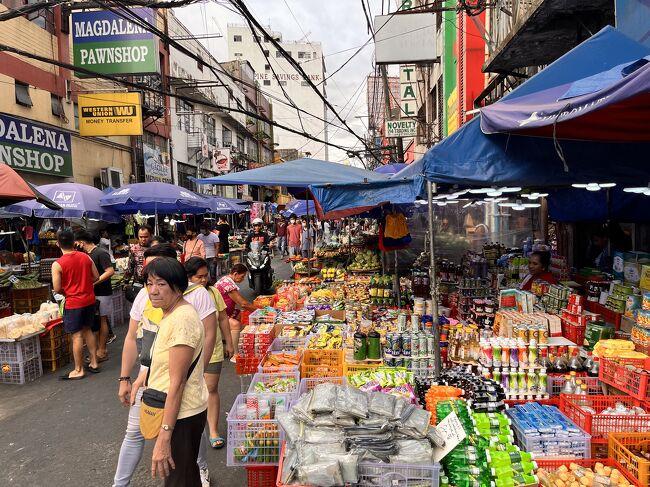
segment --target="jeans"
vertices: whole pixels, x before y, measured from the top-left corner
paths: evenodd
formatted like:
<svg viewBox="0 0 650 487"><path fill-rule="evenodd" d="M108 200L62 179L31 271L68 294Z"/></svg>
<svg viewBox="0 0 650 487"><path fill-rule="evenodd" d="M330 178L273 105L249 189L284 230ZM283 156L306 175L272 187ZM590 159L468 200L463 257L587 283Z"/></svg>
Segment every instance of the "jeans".
<svg viewBox="0 0 650 487"><path fill-rule="evenodd" d="M207 258L205 259L208 265L209 276L209 280L212 281L216 281L216 260L213 256L212 258Z"/></svg>
<svg viewBox="0 0 650 487"><path fill-rule="evenodd" d="M280 252L282 257L283 256L287 253L287 237L286 235L284 236L279 236L278 239L278 249Z"/></svg>
<svg viewBox="0 0 650 487"><path fill-rule="evenodd" d="M293 256L300 256L301 254L301 252L300 247L290 247L290 255Z"/></svg>
<svg viewBox="0 0 650 487"><path fill-rule="evenodd" d="M125 437L121 447L114 479L113 487L127 487L131 485L131 480L144 452L145 440L140 430L140 410L141 398L145 388L140 388L137 393L134 405L130 407Z"/></svg>
<svg viewBox="0 0 650 487"><path fill-rule="evenodd" d="M209 441L208 438L208 434L204 428L204 430L201 439L200 445L198 453L197 462L199 469L203 470L204 469L208 469L208 463L207 459L208 445Z"/></svg>

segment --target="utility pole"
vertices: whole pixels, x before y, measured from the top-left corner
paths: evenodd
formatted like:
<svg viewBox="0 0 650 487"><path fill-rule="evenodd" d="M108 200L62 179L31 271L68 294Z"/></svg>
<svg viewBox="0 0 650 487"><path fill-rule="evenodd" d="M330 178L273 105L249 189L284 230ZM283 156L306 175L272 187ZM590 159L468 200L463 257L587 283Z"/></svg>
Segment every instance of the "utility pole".
<svg viewBox="0 0 650 487"><path fill-rule="evenodd" d="M385 121L389 120L391 119L390 100L391 96L390 95L388 79L386 66L382 65L380 68L383 81L384 90L385 108ZM404 152L402 139L398 137L393 141L393 145L397 147L397 162L404 163Z"/></svg>

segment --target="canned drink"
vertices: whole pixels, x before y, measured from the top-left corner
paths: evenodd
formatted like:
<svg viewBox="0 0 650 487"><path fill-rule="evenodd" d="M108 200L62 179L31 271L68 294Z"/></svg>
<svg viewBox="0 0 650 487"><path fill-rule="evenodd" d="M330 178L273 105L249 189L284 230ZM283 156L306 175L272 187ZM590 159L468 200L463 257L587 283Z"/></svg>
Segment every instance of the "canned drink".
<svg viewBox="0 0 650 487"><path fill-rule="evenodd" d="M421 334L419 338L419 348L420 356L428 356L427 339L426 335L422 334Z"/></svg>
<svg viewBox="0 0 650 487"><path fill-rule="evenodd" d="M395 357L394 360L395 367L404 367L404 358L402 357Z"/></svg>
<svg viewBox="0 0 650 487"><path fill-rule="evenodd" d="M529 337L529 341L535 340L536 343L539 343L540 335L540 326L538 325L532 325L531 328L531 336Z"/></svg>
<svg viewBox="0 0 650 487"><path fill-rule="evenodd" d="M435 358L431 357L433 358L429 358L427 362L427 368L434 369L435 369Z"/></svg>
<svg viewBox="0 0 650 487"><path fill-rule="evenodd" d="M411 317L411 332L415 332L419 331L420 327L420 316L413 314Z"/></svg>
<svg viewBox="0 0 650 487"><path fill-rule="evenodd" d="M434 337L432 335L428 335L427 338L427 348L428 354L429 356L433 356L435 349L434 341Z"/></svg>
<svg viewBox="0 0 650 487"><path fill-rule="evenodd" d="M393 333L393 342L392 347L393 351L392 355L395 356L400 356L403 354L402 349L402 335L399 333Z"/></svg>
<svg viewBox="0 0 650 487"><path fill-rule="evenodd" d="M540 325L539 341L537 342L540 344L548 344L549 336L548 328L544 325Z"/></svg>
<svg viewBox="0 0 650 487"><path fill-rule="evenodd" d="M392 333L387 333L385 337L384 356L385 354L386 358L393 355L394 334Z"/></svg>
<svg viewBox="0 0 650 487"><path fill-rule="evenodd" d="M411 357L418 357L420 354L420 349L419 344L420 346L419 335L417 334L412 334L410 335L411 343Z"/></svg>
<svg viewBox="0 0 650 487"><path fill-rule="evenodd" d="M411 358L404 358L403 362L403 366L408 369L412 369L412 364L413 362Z"/></svg>
<svg viewBox="0 0 650 487"><path fill-rule="evenodd" d="M386 356L384 360L386 366L391 367L395 367L396 360L395 357L390 356Z"/></svg>
<svg viewBox="0 0 650 487"><path fill-rule="evenodd" d="M412 352L411 334L407 333L403 333L402 335L401 333L401 351L402 351L401 355L405 357L410 357Z"/></svg>
<svg viewBox="0 0 650 487"><path fill-rule="evenodd" d="M402 332L406 331L407 321L407 316L405 313L401 313L398 315L397 326L397 330L398 332Z"/></svg>

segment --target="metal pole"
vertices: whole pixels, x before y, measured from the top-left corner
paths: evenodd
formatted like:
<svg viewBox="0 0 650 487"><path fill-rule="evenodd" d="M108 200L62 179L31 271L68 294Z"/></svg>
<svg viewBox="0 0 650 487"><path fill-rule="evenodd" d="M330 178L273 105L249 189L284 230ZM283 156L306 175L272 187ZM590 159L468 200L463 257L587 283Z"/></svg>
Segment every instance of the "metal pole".
<svg viewBox="0 0 650 487"><path fill-rule="evenodd" d="M434 221L433 200L434 186L431 181L427 181L428 218L429 246L429 252L430 258L429 267L432 307L432 327L434 338L434 342L437 346L435 357L434 370L435 377L439 376L441 368L440 345L440 336L438 320L437 283L435 268L434 230Z"/></svg>

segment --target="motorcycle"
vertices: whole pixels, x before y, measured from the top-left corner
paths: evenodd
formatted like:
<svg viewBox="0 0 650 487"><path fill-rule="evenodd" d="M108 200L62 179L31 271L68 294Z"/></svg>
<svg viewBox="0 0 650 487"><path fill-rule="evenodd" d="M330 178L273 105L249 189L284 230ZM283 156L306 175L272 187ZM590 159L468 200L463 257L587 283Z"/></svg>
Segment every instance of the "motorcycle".
<svg viewBox="0 0 650 487"><path fill-rule="evenodd" d="M274 272L271 265L271 254L268 247L258 242L251 242L251 249L248 253L246 259L249 272L248 278L249 282L249 287L253 289L256 295L261 295L272 287Z"/></svg>

